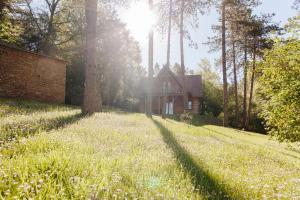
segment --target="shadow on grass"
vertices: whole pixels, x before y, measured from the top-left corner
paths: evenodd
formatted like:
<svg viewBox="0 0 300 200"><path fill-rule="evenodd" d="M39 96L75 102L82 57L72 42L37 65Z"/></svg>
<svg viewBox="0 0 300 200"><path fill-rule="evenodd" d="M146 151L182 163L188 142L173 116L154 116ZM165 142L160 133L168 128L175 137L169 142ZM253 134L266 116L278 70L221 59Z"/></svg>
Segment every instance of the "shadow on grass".
<svg viewBox="0 0 300 200"><path fill-rule="evenodd" d="M294 151L292 152L299 153L300 155L300 149L295 149L297 148L295 147L290 146L288 149L290 151ZM298 148L300 147L300 143L298 143ZM296 143L296 145L297 145L297 144Z"/></svg>
<svg viewBox="0 0 300 200"><path fill-rule="evenodd" d="M29 114L39 112L47 112L55 110L58 111L65 111L70 110L76 108L73 106L69 106L58 104L43 103L39 102L26 100L12 99L6 99L0 98L0 109L1 107L0 113L0 117L5 117L11 114Z"/></svg>
<svg viewBox="0 0 300 200"><path fill-rule="evenodd" d="M168 115L167 118L173 120L195 126L200 126L209 124L212 125L221 126L223 121L215 117L202 115L188 114L184 115L180 115L176 114L178 115Z"/></svg>
<svg viewBox="0 0 300 200"><path fill-rule="evenodd" d="M169 130L159 122L155 120L153 120L154 123L159 129L164 141L173 152L176 157L179 166L182 166L186 173L193 177L193 184L199 191L200 195L204 195L208 199L225 199L229 200L238 199L244 199L241 197L234 197L225 190L224 185L222 185L214 178L202 167L197 163L194 160L190 154L179 144L171 131ZM237 193L236 196L240 196Z"/></svg>
<svg viewBox="0 0 300 200"><path fill-rule="evenodd" d="M17 123L13 123L7 124L1 127L0 128L0 146L6 143L23 137L27 137L35 135L45 131L46 132L64 127L67 125L74 123L78 121L83 117L84 117L81 113L77 113L77 114L65 116L58 117L53 119L40 119L36 121L26 121Z"/></svg>
<svg viewBox="0 0 300 200"><path fill-rule="evenodd" d="M227 135L219 131L207 128L203 126L199 127L202 128L210 132L212 132L223 136L233 140L237 140L241 142L256 146L265 147L265 145L252 142L245 139L241 139ZM296 159L300 159L300 157L295 155L290 154L277 149L274 149L274 146L273 148L275 151L288 157L291 157ZM298 151L298 152L291 149L288 149L288 151L293 151L300 154L300 151ZM246 134L245 132L239 131L238 130L238 134ZM254 135L249 135L252 136Z"/></svg>
<svg viewBox="0 0 300 200"><path fill-rule="evenodd" d="M212 133L216 133L220 135L221 135L230 139L233 139L233 137L225 134L219 131L218 131L204 127L205 126L200 126L200 128L207 130L209 133L214 132Z"/></svg>

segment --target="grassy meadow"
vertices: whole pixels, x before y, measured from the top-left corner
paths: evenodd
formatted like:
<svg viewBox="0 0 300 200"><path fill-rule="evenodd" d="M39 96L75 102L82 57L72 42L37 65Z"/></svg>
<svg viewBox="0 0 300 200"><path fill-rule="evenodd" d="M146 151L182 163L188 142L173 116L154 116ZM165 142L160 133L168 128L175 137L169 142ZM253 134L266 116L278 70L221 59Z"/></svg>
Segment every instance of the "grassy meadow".
<svg viewBox="0 0 300 200"><path fill-rule="evenodd" d="M4 99L0 101L0 199L230 199L300 199L300 148L298 144L290 145L273 141L267 136L210 125L195 126L168 119L163 121L159 116L150 119L141 114L137 114L115 111L101 113L88 117L81 116L79 108L22 101L14 101Z"/></svg>

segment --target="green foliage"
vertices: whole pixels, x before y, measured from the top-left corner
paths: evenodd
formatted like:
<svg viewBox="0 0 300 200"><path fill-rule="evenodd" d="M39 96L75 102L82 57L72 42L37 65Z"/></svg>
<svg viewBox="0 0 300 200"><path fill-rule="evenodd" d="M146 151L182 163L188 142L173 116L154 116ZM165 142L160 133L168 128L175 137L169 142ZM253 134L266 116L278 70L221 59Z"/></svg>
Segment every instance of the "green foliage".
<svg viewBox="0 0 300 200"><path fill-rule="evenodd" d="M277 42L272 50L266 51L264 61L260 63L260 69L261 77L259 77L261 102L262 110L261 115L266 121L266 127L269 133L281 141L286 141L295 142L300 141L300 63L300 40L291 40L293 41Z"/></svg>
<svg viewBox="0 0 300 200"><path fill-rule="evenodd" d="M66 102L67 104L76 105L82 105L83 101L84 85L84 65L83 58L80 56L76 57L78 58L73 58L71 63L67 68L66 87Z"/></svg>
<svg viewBox="0 0 300 200"><path fill-rule="evenodd" d="M22 29L18 26L17 25L13 25L9 20L4 20L0 22L0 39L5 42L8 43L17 43L19 41L19 37Z"/></svg>
<svg viewBox="0 0 300 200"><path fill-rule="evenodd" d="M207 114L211 114L216 117L222 112L223 108L223 103L222 99L223 97L223 93L222 89L218 86L217 86L212 83L207 81L207 82L204 83L204 112Z"/></svg>
<svg viewBox="0 0 300 200"><path fill-rule="evenodd" d="M223 111L223 92L222 87L220 83L219 76L214 70L212 66L208 60L206 59L202 59L199 64L199 68L197 72L195 73L201 74L203 82L203 97L204 95L203 102L203 107L204 109L202 114L208 115L212 114L215 118L216 117Z"/></svg>
<svg viewBox="0 0 300 200"><path fill-rule="evenodd" d="M124 24L114 17L109 15L108 18L99 19L97 41L101 47L97 49L97 71L101 77L101 81L99 84L102 94L103 105L120 107L126 110L137 111L138 104L135 93L139 85L141 79L144 77L145 73L140 64L141 63L140 50L138 44L130 35ZM71 58L70 56L71 62L67 69L67 93L66 102L70 104L81 105L83 100L84 82L84 59L80 52L83 46L79 45L78 52L73 52L73 56Z"/></svg>
<svg viewBox="0 0 300 200"><path fill-rule="evenodd" d="M6 0L2 0L0 4L0 41L4 41L6 43L17 44L20 40L20 34L21 34L23 30L19 20L15 16L11 15L17 8L16 6L12 6L14 2Z"/></svg>
<svg viewBox="0 0 300 200"><path fill-rule="evenodd" d="M289 19L289 21L286 25L285 27L288 33L292 35L289 36L300 39L300 11L298 11L298 14L294 17Z"/></svg>
<svg viewBox="0 0 300 200"><path fill-rule="evenodd" d="M101 113L74 121L70 121L64 126L57 129L48 129L32 137L9 142L0 148L0 199L154 199L276 199L280 197L287 199L297 198L300 194L299 178L300 174L300 149L295 145L292 149L286 144L270 140L268 136L209 125L194 126L168 119L166 121L157 116L152 120L141 114L133 114L112 111L108 113ZM55 118L72 115L78 112L77 108L43 104L31 102L16 102L8 100L3 100L0 106L0 111L6 109L6 114L0 116L1 122L16 123L25 119L40 119L45 122Z"/></svg>
<svg viewBox="0 0 300 200"><path fill-rule="evenodd" d="M180 121L184 122L185 123L191 124L193 119L193 115L190 113L183 113L185 114L181 114L180 117Z"/></svg>

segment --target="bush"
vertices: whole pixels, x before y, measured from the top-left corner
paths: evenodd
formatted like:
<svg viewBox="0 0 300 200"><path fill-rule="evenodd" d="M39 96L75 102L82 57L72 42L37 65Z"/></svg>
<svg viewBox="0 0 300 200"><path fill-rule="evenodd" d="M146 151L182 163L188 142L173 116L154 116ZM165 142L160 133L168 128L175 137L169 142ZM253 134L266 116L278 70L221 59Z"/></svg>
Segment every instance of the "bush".
<svg viewBox="0 0 300 200"><path fill-rule="evenodd" d="M262 108L261 116L266 121L265 125L268 132L281 141L295 142L300 141L300 40L294 40L283 43L277 42L272 50L267 51L265 54L265 60L260 65L261 76L259 80L261 104Z"/></svg>
<svg viewBox="0 0 300 200"><path fill-rule="evenodd" d="M185 114L181 114L180 117L180 121L190 124L192 124L193 120L193 114L189 113L183 113Z"/></svg>

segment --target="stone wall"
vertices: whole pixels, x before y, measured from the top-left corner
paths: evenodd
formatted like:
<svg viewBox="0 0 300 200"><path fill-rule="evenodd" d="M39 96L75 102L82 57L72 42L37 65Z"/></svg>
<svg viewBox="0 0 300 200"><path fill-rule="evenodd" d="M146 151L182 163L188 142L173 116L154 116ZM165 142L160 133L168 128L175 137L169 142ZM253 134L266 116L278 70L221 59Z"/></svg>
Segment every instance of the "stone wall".
<svg viewBox="0 0 300 200"><path fill-rule="evenodd" d="M44 102L63 103L65 102L66 65L66 62L56 59L32 53L15 48L0 44L0 97L13 98L17 98L40 101Z"/></svg>

